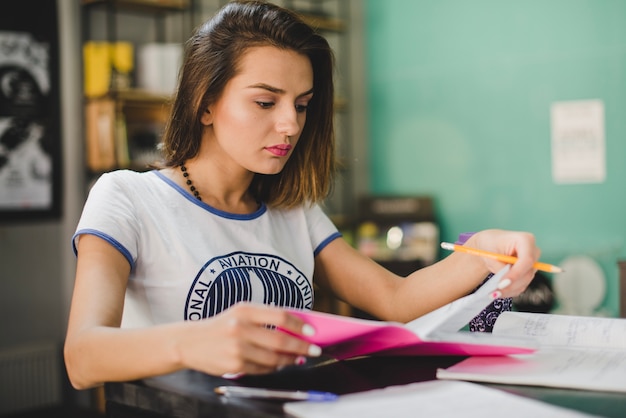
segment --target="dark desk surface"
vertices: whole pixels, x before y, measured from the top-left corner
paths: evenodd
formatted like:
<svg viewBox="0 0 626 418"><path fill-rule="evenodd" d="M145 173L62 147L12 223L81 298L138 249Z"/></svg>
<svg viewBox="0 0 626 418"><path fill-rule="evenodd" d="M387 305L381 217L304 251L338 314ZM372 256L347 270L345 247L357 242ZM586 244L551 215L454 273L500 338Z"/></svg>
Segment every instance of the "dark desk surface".
<svg viewBox="0 0 626 418"><path fill-rule="evenodd" d="M313 366L291 367L270 375L246 376L233 381L192 371L184 371L136 382L110 383L105 386L107 405L107 416L111 418L194 417L252 417L256 418L283 417L282 402L265 400L238 398L227 398L214 393L214 388L221 385L239 385L278 389L319 390L344 394L434 379L437 367L447 367L459 361L460 357L367 357L338 362L330 360ZM501 385L488 385L508 392L541 400L550 403L605 417L626 417L626 394L532 387Z"/></svg>

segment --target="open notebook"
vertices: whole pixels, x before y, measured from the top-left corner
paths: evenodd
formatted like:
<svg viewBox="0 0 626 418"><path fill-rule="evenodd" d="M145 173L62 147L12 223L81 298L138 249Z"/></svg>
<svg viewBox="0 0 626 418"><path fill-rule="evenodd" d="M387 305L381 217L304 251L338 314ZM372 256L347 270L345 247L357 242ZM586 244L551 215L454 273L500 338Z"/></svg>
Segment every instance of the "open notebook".
<svg viewBox="0 0 626 418"><path fill-rule="evenodd" d="M542 345L535 353L508 356L486 357L471 357L446 369L439 369L436 376L440 379L453 379L483 382L606 391L626 393L626 318L591 317L521 312L504 312L498 319L494 328L494 335L507 335L532 336Z"/></svg>
<svg viewBox="0 0 626 418"><path fill-rule="evenodd" d="M477 291L406 324L346 317L332 314L300 310L289 310L294 314L302 318L316 329L316 335L304 338L310 342L320 346L324 353L337 359L345 359L365 355L482 355L502 355L534 352L538 345L533 339L508 336L498 336L488 333L460 331L473 318L491 303L490 294L495 291L500 280L508 271L511 266L506 266L481 286Z"/></svg>

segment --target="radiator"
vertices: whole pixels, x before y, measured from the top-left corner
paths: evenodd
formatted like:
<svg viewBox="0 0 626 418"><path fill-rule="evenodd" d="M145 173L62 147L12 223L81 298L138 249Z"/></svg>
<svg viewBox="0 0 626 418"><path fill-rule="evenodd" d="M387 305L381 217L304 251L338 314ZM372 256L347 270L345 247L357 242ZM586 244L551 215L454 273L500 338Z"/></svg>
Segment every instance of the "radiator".
<svg viewBox="0 0 626 418"><path fill-rule="evenodd" d="M57 343L51 342L45 342L0 350L0 415L26 410L61 404L63 396L60 349Z"/></svg>

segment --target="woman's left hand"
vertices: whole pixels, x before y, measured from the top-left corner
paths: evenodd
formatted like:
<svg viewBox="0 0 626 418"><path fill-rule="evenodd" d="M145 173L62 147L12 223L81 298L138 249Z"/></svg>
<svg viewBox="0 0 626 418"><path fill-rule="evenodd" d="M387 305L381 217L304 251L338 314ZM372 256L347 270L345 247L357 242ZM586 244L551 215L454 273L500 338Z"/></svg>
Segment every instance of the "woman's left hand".
<svg viewBox="0 0 626 418"><path fill-rule="evenodd" d="M499 230L486 230L476 233L467 241L466 245L488 251L517 257L518 260L512 266L505 278L501 280L499 289L500 297L513 297L518 295L524 291L534 277L536 270L533 266L538 260L541 253L540 249L536 245L535 238L533 234L526 232ZM487 268L494 273L503 268L505 264L497 260L485 257L483 260Z"/></svg>

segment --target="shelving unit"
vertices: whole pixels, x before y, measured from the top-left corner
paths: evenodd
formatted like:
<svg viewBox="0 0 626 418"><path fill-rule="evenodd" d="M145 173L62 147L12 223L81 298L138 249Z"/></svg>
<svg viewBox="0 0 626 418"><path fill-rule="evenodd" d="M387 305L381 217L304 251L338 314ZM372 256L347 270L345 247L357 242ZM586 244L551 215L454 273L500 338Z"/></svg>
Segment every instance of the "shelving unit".
<svg viewBox="0 0 626 418"><path fill-rule="evenodd" d="M154 148L162 132L169 109L170 96L166 93L137 88L137 80L131 79L123 83L116 83L116 71L112 62L98 63L90 62L85 52L85 124L87 156L87 168L91 176L96 176L102 172L119 168L129 168L141 171L156 159ZM94 43L94 51L106 43L128 42L132 47L130 59L133 71L137 70L136 54L140 45L153 42L162 43L175 42L181 45L188 36L193 21L191 0L82 0L83 42ZM92 90L93 73L105 77L104 89ZM104 66L113 67L109 76ZM171 20L177 18L177 23Z"/></svg>

